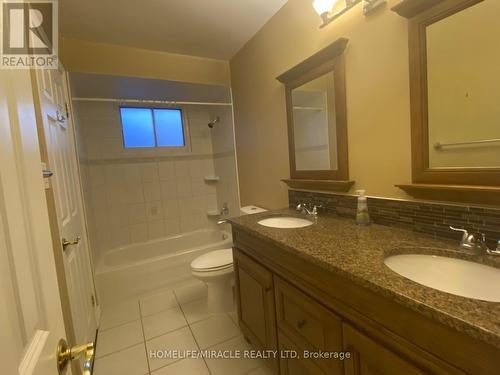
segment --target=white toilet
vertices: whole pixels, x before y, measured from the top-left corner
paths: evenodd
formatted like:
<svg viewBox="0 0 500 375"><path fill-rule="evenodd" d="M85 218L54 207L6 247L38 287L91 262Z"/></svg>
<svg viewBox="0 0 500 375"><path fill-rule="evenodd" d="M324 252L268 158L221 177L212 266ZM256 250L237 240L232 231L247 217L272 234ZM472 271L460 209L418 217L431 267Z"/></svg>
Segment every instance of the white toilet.
<svg viewBox="0 0 500 375"><path fill-rule="evenodd" d="M234 274L232 248L226 248L209 252L195 259L191 263L191 267L192 275L198 279L206 283L208 288L208 309L212 312L228 312L234 310L234 298L233 294ZM241 215L259 213L267 210L254 206L241 207Z"/></svg>

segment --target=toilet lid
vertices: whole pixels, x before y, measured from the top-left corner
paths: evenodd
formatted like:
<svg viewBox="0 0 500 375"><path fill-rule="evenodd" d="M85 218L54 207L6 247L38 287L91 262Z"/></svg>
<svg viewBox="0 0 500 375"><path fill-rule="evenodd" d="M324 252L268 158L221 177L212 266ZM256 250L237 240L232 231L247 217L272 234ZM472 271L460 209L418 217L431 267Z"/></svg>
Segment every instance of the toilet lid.
<svg viewBox="0 0 500 375"><path fill-rule="evenodd" d="M192 261L191 266L192 269L201 270L208 270L220 268L229 266L233 264L233 258L232 249L225 249L212 251L199 257Z"/></svg>

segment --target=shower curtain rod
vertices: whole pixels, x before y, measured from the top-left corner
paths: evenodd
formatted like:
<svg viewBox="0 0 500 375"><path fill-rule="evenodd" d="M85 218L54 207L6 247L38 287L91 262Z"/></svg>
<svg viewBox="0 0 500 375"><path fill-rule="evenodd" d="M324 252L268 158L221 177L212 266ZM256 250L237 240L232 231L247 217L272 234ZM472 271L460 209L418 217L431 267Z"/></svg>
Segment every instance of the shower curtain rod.
<svg viewBox="0 0 500 375"><path fill-rule="evenodd" d="M74 101L86 101L107 102L130 103L142 103L161 104L184 105L202 105L223 106L232 106L232 103L227 103L205 102L198 102L176 101L147 100L127 99L103 98L84 98L76 97L71 99Z"/></svg>

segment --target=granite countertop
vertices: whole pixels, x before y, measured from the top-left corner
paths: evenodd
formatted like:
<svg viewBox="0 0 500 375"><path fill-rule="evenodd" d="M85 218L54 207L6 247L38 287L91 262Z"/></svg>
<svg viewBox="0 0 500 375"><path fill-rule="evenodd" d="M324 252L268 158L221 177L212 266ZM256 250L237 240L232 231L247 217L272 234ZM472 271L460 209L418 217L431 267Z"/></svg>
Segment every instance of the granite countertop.
<svg viewBox="0 0 500 375"><path fill-rule="evenodd" d="M287 229L268 228L256 223L263 218L277 216L298 216L295 210L286 209L232 218L229 221L234 227L246 231L318 266L341 275L355 283L393 300L411 309L475 338L485 341L500 349L500 303L483 301L457 296L421 285L395 273L384 264L384 257L399 253L424 253L449 256L472 260L500 268L500 259L493 256L476 256L459 249L457 241L439 240L424 234L420 234L402 229L373 224L366 227L357 226L353 220L328 214L319 215L314 225L305 228ZM500 285L490 285L495 289Z"/></svg>

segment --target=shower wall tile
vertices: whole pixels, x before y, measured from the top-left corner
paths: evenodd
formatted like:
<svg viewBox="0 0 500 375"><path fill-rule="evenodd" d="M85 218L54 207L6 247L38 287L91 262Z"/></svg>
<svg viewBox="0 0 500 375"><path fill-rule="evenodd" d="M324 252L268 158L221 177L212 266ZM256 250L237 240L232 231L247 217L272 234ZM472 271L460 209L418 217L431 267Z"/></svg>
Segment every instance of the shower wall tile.
<svg viewBox="0 0 500 375"><path fill-rule="evenodd" d="M165 235L167 236L171 236L179 234L181 232L180 225L180 221L177 219L168 219L164 221Z"/></svg>
<svg viewBox="0 0 500 375"><path fill-rule="evenodd" d="M162 220L158 221L148 223L148 240L152 240L164 237L166 232L164 223Z"/></svg>
<svg viewBox="0 0 500 375"><path fill-rule="evenodd" d="M141 166L142 180L143 183L154 182L160 181L159 180L158 167L158 163L154 162L156 163L146 163Z"/></svg>
<svg viewBox="0 0 500 375"><path fill-rule="evenodd" d="M189 164L189 160L179 160L174 162L174 168L176 182L177 181L181 179L186 179L190 178Z"/></svg>
<svg viewBox="0 0 500 375"><path fill-rule="evenodd" d="M209 184L204 181L204 176L218 174L212 143L215 139L212 130L220 131L223 127L208 129L207 124L212 118L212 114L204 107L185 107L189 135L187 142L190 148L188 152L169 149L123 149L121 127L117 103L103 103L77 102L75 112L81 145L85 150L85 157L82 161L82 169L86 168L87 172L86 182L88 198L85 198L86 209L89 214L89 232L94 253L97 257L102 252L118 247L202 228L213 227L217 218L207 218L207 211L219 209L223 201L231 201L231 194L224 193L224 197L219 197L219 184ZM221 173L222 180L226 178L235 179L234 155L226 167L234 171ZM236 186L233 182L229 184L233 190Z"/></svg>
<svg viewBox="0 0 500 375"><path fill-rule="evenodd" d="M163 201L167 201L175 199L177 199L177 186L175 180L171 180L173 181L163 181L160 183L161 197Z"/></svg>
<svg viewBox="0 0 500 375"><path fill-rule="evenodd" d="M138 224L129 226L130 236L131 243L139 243L144 242L148 240L148 227L147 223L140 223L142 224Z"/></svg>
<svg viewBox="0 0 500 375"><path fill-rule="evenodd" d="M89 185L93 187L105 185L106 177L105 171L105 167L100 165L90 165L88 168L89 173L88 177L89 181Z"/></svg>
<svg viewBox="0 0 500 375"><path fill-rule="evenodd" d="M103 187L99 186L95 187L91 187L91 202L94 208L95 207L105 207L107 204L107 200L106 191Z"/></svg>
<svg viewBox="0 0 500 375"><path fill-rule="evenodd" d="M162 208L163 216L166 220L168 219L172 220L173 219L177 219L180 217L179 206L179 201L175 199L170 199L168 200L163 200L162 203L163 203Z"/></svg>
<svg viewBox="0 0 500 375"><path fill-rule="evenodd" d="M129 221L128 217L129 213L129 206L123 205L119 206L113 207L108 207L108 218L110 222L111 225L115 227L125 227L129 225Z"/></svg>
<svg viewBox="0 0 500 375"><path fill-rule="evenodd" d="M110 244L112 248L116 248L119 247L124 246L130 243L130 234L128 226L121 226L123 227L113 228L111 232L111 242Z"/></svg>
<svg viewBox="0 0 500 375"><path fill-rule="evenodd" d="M161 200L161 192L160 183L161 182L158 181L154 182L150 182L144 183L143 188L144 186L144 197L146 202L159 201Z"/></svg>
<svg viewBox="0 0 500 375"><path fill-rule="evenodd" d="M142 184L140 183L136 183L132 184L129 184L125 185L125 203L128 204L143 203L144 201L144 189Z"/></svg>
<svg viewBox="0 0 500 375"><path fill-rule="evenodd" d="M174 163L171 161L163 161L158 163L159 171L159 177L160 181L171 181L175 180L175 176Z"/></svg>
<svg viewBox="0 0 500 375"><path fill-rule="evenodd" d="M140 164L131 163L129 164L125 164L124 167L124 183L140 183L142 180L141 172L141 168Z"/></svg>
<svg viewBox="0 0 500 375"><path fill-rule="evenodd" d="M214 157L213 161L214 167L214 174L221 178L216 184L213 183L206 185L214 187L217 198L217 204L220 209L224 203L228 204L230 216L239 215L240 206L236 170L236 163L234 147L234 137L232 112L230 108L227 108L223 111L213 111L212 117L219 116L220 120L211 131L212 145L214 152Z"/></svg>
<svg viewBox="0 0 500 375"><path fill-rule="evenodd" d="M176 194L177 198L188 198L192 197L191 181L189 177L184 177L186 178L176 178L175 185L176 183Z"/></svg>
<svg viewBox="0 0 500 375"><path fill-rule="evenodd" d="M128 211L129 224L137 224L142 223L147 221L146 218L146 208L144 204L134 204L128 206L129 210Z"/></svg>
<svg viewBox="0 0 500 375"><path fill-rule="evenodd" d="M163 220L163 213L162 204L161 200L156 202L151 202L146 204L146 218L148 222L154 221Z"/></svg>

